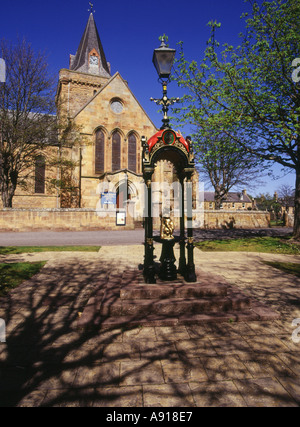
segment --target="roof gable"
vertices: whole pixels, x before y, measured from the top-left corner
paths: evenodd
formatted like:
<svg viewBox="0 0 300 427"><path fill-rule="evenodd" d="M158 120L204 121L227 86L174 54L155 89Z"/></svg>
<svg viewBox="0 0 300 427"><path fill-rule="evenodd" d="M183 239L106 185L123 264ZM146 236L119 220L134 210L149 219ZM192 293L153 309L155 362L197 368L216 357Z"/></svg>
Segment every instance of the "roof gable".
<svg viewBox="0 0 300 427"><path fill-rule="evenodd" d="M130 89L126 81L122 77L119 72L116 72L107 82L74 116L74 119L81 114L84 110L88 108L90 104L97 102L97 98L101 98L101 96L105 91L110 89L114 86L116 87L112 89L121 89L122 93L117 93L120 91L112 90L111 94L111 98L123 98L125 92L134 102L136 102L143 113L147 118L152 126L156 129L156 127L144 109L134 95Z"/></svg>
<svg viewBox="0 0 300 427"><path fill-rule="evenodd" d="M241 192L229 192L226 198L223 199L223 202L230 202L234 203L238 202L245 203L252 203L252 201L248 195ZM209 202L214 202L215 200L215 193L213 192L205 192L204 195L204 201Z"/></svg>

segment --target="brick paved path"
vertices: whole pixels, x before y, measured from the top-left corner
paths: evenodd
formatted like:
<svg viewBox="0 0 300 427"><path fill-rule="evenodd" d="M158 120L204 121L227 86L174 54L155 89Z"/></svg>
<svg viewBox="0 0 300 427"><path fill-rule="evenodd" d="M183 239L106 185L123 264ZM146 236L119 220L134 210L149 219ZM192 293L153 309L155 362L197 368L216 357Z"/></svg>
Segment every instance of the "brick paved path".
<svg viewBox="0 0 300 427"><path fill-rule="evenodd" d="M5 260L49 260L40 273L13 291L8 298L0 299L0 317L6 321L7 343L0 343L0 406L124 406L128 407L157 406L191 407L198 406L300 406L300 345L292 341L292 320L300 317L300 279L263 264L262 260L288 260L299 263L299 257L278 255L235 253L205 253L197 250L195 260L198 268L222 276L249 296L259 299L281 313L281 320L269 322L245 322L190 326L117 328L94 331L78 330L77 323L85 305L95 289L101 285L107 276L115 278L128 267L136 267L143 259L143 246L102 247L99 253L48 253L9 256Z"/></svg>

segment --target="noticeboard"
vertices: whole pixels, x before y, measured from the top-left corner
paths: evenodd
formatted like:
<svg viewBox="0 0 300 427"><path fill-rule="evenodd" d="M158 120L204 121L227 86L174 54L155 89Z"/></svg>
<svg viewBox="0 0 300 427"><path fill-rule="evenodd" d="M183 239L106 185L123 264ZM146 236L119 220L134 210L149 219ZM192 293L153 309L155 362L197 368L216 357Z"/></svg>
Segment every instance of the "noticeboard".
<svg viewBox="0 0 300 427"><path fill-rule="evenodd" d="M117 197L116 193L112 192L104 192L106 193L101 193L101 205L116 205L117 201Z"/></svg>
<svg viewBox="0 0 300 427"><path fill-rule="evenodd" d="M126 212L116 212L116 225L119 226L126 226Z"/></svg>

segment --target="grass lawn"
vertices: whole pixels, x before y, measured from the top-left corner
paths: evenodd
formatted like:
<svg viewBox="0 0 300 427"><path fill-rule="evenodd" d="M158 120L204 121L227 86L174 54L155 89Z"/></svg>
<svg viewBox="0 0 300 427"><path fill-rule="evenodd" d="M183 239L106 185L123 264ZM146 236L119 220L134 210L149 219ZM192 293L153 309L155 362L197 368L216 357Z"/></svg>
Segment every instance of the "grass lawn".
<svg viewBox="0 0 300 427"><path fill-rule="evenodd" d="M53 251L58 252L69 251L76 252L80 251L85 252L98 252L101 247L99 246L44 246L24 246L22 247L0 247L0 255L19 254L25 253L44 252L49 252Z"/></svg>
<svg viewBox="0 0 300 427"><path fill-rule="evenodd" d="M300 277L300 264L289 263L279 262L274 262L264 261L264 265L265 264L280 270L286 273L289 273L294 275L298 277Z"/></svg>
<svg viewBox="0 0 300 427"><path fill-rule="evenodd" d="M42 267L46 264L46 261L30 263L29 262L8 264L0 263L0 296L5 296L9 291L18 286L24 281L29 279L40 271Z"/></svg>
<svg viewBox="0 0 300 427"><path fill-rule="evenodd" d="M252 252L267 253L286 254L290 254L295 255L300 254L300 247L293 243L289 242L289 239L276 238L272 237L257 237L255 238L244 238L228 240L219 240L199 242L196 243L196 247L203 251L212 252L232 251L239 252Z"/></svg>

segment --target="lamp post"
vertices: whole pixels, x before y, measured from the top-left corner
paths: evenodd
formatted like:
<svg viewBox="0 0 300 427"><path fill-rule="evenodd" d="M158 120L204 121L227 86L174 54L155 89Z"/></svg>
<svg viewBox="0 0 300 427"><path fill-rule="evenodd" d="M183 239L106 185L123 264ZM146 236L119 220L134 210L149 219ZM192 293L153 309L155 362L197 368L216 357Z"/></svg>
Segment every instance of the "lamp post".
<svg viewBox="0 0 300 427"><path fill-rule="evenodd" d="M4 59L0 58L0 83L5 83L6 79L6 64Z"/></svg>
<svg viewBox="0 0 300 427"><path fill-rule="evenodd" d="M177 270L175 265L174 246L176 242L180 243L179 273L189 282L195 282L196 278L193 254L192 204L191 178L195 170L194 158L190 141L184 139L181 134L172 130L169 124L168 110L169 106L179 101L179 98L167 98L167 86L169 82L176 51L167 47L162 38L161 46L154 51L153 62L163 87L163 96L160 100L151 98L156 104L161 105L164 113L162 128L148 140L143 136L141 141L143 149L142 160L143 177L147 187L147 196L145 200L145 251L144 274L146 283L156 283L156 271L153 253L153 240L162 243L161 263L158 276L165 281L172 281L177 279ZM170 224L171 217L161 215L162 225L160 237L153 237L152 200L151 196L152 188L152 178L157 162L161 159L171 161L174 165L176 172L182 186L181 203L180 237L173 236L174 226ZM185 179L187 179L187 197L188 241L188 263L186 263L185 248L185 188Z"/></svg>
<svg viewBox="0 0 300 427"><path fill-rule="evenodd" d="M150 100L154 102L158 105L162 105L163 115L163 125L161 129L169 128L169 119L168 114L169 106L174 104L179 101L180 98L168 98L167 93L167 86L170 80L171 71L173 66L176 50L168 47L165 43L164 38L162 38L161 45L160 47L154 50L153 59L153 63L159 76L159 80L162 84L163 90L163 98L159 99L150 98Z"/></svg>

